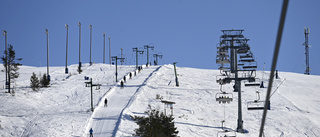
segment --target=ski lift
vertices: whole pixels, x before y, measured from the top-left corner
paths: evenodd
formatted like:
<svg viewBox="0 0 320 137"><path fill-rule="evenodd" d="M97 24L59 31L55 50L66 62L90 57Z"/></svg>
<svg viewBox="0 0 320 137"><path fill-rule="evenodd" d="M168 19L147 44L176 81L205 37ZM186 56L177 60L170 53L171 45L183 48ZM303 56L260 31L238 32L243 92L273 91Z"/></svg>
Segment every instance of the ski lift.
<svg viewBox="0 0 320 137"><path fill-rule="evenodd" d="M231 62L227 59L219 58L217 60L216 58L216 63L219 64L226 64Z"/></svg>
<svg viewBox="0 0 320 137"><path fill-rule="evenodd" d="M260 86L260 83L245 83L245 86L248 86L246 87L251 86Z"/></svg>
<svg viewBox="0 0 320 137"><path fill-rule="evenodd" d="M94 85L96 86L96 90L99 90L101 85L102 84L96 84L98 85Z"/></svg>
<svg viewBox="0 0 320 137"><path fill-rule="evenodd" d="M230 130L224 129L223 123L226 121L224 120L221 121L222 125L222 130L224 131L218 131L217 136L218 137L236 137L236 133L232 130Z"/></svg>
<svg viewBox="0 0 320 137"><path fill-rule="evenodd" d="M250 47L248 46L243 46L236 51L240 54L242 54L247 53L250 49Z"/></svg>
<svg viewBox="0 0 320 137"><path fill-rule="evenodd" d="M216 82L220 84L221 85L223 85L227 83L225 79L226 75L217 75L216 80Z"/></svg>
<svg viewBox="0 0 320 137"><path fill-rule="evenodd" d="M253 58L253 56L249 54L245 54L247 55L240 56L240 58Z"/></svg>
<svg viewBox="0 0 320 137"><path fill-rule="evenodd" d="M256 66L244 66L241 68L246 69L256 69L258 67Z"/></svg>
<svg viewBox="0 0 320 137"><path fill-rule="evenodd" d="M216 101L220 102L218 103L220 104L221 103L225 103L223 104L228 103L228 104L233 101L233 94L232 93L220 92L222 93L217 93L215 97L216 97Z"/></svg>
<svg viewBox="0 0 320 137"><path fill-rule="evenodd" d="M228 130L224 130L222 131L218 131L217 137L236 137L236 133L233 131Z"/></svg>
<svg viewBox="0 0 320 137"><path fill-rule="evenodd" d="M250 86L260 86L260 81L259 83L260 80L256 78L257 79L252 79L254 80L250 82L249 80L249 83L245 83L245 86L249 87Z"/></svg>
<svg viewBox="0 0 320 137"><path fill-rule="evenodd" d="M252 59L242 59L238 61L242 62L254 62L256 60Z"/></svg>
<svg viewBox="0 0 320 137"><path fill-rule="evenodd" d="M247 104L247 109L250 110L262 110L266 107L264 107L265 105L265 101L260 101L260 94L259 93L261 92L257 91L256 91L258 99L253 101L248 101Z"/></svg>

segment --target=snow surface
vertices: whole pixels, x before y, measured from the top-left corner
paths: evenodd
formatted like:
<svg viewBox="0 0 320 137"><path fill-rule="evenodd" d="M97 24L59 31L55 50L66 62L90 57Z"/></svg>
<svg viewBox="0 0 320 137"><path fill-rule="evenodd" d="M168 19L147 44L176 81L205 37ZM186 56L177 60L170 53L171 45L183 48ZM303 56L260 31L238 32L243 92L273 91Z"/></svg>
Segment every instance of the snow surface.
<svg viewBox="0 0 320 137"><path fill-rule="evenodd" d="M174 101L173 112L175 119L175 124L181 137L190 136L217 136L218 132L222 131L221 122L225 118L225 129L235 130L237 126L237 93L232 91L233 84L228 84L223 87L224 92L233 93L233 101L229 104L219 104L215 99L215 95L220 92L220 87L216 82L216 77L221 73L217 70L177 67L180 86L176 88L174 74L173 65L153 66L144 69L134 77L126 82L123 90L119 86L119 82L115 82L115 65L95 64L91 66L84 64L82 74L76 73L77 65L68 65L71 75L67 80L68 75L64 73L64 67L50 67L51 83L51 88L42 88L36 93L29 88L32 71L38 75L46 73L46 67L38 67L20 66L20 76L15 83L15 96L5 93L4 86L0 87L0 136L88 136L89 129L92 128L95 136L130 136L134 133L134 129L138 127L129 117L135 115L143 116L149 105L161 111L165 109L167 114L171 113L170 108L156 98L157 93L166 100ZM306 75L287 72L280 72L281 79L275 79L272 92L285 79L283 83L271 98L271 108L268 112L265 128L265 136L320 136L320 100L319 96L320 76ZM236 133L237 136L258 136L262 114L261 110L247 111L247 102L256 99L256 90L260 91L261 100L265 100L265 96L267 88L245 87L243 82L241 87L242 93L242 107L244 126L248 133ZM99 90L94 90L94 102L95 110L93 114L90 110L90 88L85 87L84 75L93 78L93 84L103 84ZM135 66L118 65L119 80L130 72L135 71ZM257 71L257 77L264 80L264 86L268 85L269 72ZM0 81L4 84L5 73L0 71ZM108 98L108 107L104 107L104 98ZM0 64L2 70L4 65Z"/></svg>

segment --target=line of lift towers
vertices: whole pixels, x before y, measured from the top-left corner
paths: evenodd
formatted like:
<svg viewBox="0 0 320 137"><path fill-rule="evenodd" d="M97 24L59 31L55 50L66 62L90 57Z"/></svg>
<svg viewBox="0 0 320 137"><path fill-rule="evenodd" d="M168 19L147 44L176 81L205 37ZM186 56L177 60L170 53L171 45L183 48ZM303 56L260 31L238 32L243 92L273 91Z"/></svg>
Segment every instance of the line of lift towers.
<svg viewBox="0 0 320 137"><path fill-rule="evenodd" d="M236 131L244 134L242 115L241 90L241 81L249 81L244 86L260 86L260 83L257 83L256 79L256 75L257 63L254 58L253 54L250 49L250 47L248 43L249 39L245 38L243 34L243 30L222 30L222 34L220 37L220 42L217 46L217 50L216 63L220 65L219 69L221 74L217 76L216 82L220 85L220 91L222 92L216 94L216 101L224 104L229 103L233 101L233 94L227 92L223 90L222 86L231 82L234 81L234 92L238 92L238 114L237 127ZM232 137L236 136L234 131L226 130L223 129L223 123L225 122L225 118L222 122L222 127L223 131L218 132L218 136L228 137ZM254 109L258 109L261 107L248 107L248 110ZM260 103L259 99L252 103Z"/></svg>

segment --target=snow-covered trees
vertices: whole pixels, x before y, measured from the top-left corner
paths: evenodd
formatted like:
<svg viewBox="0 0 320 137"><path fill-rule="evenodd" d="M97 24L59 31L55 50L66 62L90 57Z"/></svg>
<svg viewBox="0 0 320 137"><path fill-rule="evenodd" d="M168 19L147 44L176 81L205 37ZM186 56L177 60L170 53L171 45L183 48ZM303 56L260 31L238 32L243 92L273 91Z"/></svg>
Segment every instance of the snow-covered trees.
<svg viewBox="0 0 320 137"><path fill-rule="evenodd" d="M145 113L149 114L148 115L148 117L138 116L131 116L131 120L132 118L139 126L139 128L135 129L135 134L132 136L151 137L149 136L156 137L176 137L178 133L177 129L175 126L173 121L174 119L172 115L168 116L164 115L164 114L162 111L161 114L158 110L152 109L150 105L149 106L149 111L148 109Z"/></svg>

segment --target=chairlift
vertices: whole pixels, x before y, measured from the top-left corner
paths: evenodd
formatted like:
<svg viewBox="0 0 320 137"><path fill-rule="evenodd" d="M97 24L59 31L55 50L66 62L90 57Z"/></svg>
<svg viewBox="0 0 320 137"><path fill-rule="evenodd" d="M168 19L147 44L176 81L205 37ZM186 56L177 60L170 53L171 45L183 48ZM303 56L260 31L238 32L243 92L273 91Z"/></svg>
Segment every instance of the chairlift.
<svg viewBox="0 0 320 137"><path fill-rule="evenodd" d="M219 64L226 64L231 62L227 59L223 59L219 58L220 59L216 59L216 63Z"/></svg>
<svg viewBox="0 0 320 137"><path fill-rule="evenodd" d="M102 84L97 84L96 86L96 90L99 90L101 85Z"/></svg>
<svg viewBox="0 0 320 137"><path fill-rule="evenodd" d="M258 91L256 92L257 94L258 99L253 101L248 101L247 104L247 109L250 110L262 110L266 107L264 107L265 105L265 101L260 101L260 94L259 93L261 92Z"/></svg>
<svg viewBox="0 0 320 137"><path fill-rule="evenodd" d="M226 129L222 131L218 131L217 136L218 137L236 137L236 132L230 130L226 130Z"/></svg>
<svg viewBox="0 0 320 137"><path fill-rule="evenodd" d="M240 58L253 58L253 56L249 54L245 54L247 55L240 56Z"/></svg>
<svg viewBox="0 0 320 137"><path fill-rule="evenodd" d="M240 48L236 51L240 54L243 54L248 52L250 49L250 47L248 46L244 46Z"/></svg>
<svg viewBox="0 0 320 137"><path fill-rule="evenodd" d="M256 78L256 79L251 80L253 81L249 81L249 83L245 83L245 86L249 87L250 86L260 86L260 80Z"/></svg>
<svg viewBox="0 0 320 137"><path fill-rule="evenodd" d="M220 102L218 103L220 104L221 103L225 103L223 104L228 103L228 104L233 101L233 94L232 93L220 92L222 93L217 93L215 97L216 97L216 101Z"/></svg>
<svg viewBox="0 0 320 137"><path fill-rule="evenodd" d="M246 69L256 69L258 67L256 66L244 66L241 68Z"/></svg>
<svg viewBox="0 0 320 137"><path fill-rule="evenodd" d="M219 50L218 49L217 54L228 54L228 51L226 50Z"/></svg>
<svg viewBox="0 0 320 137"><path fill-rule="evenodd" d="M260 86L260 83L245 83L245 86L249 87L250 86Z"/></svg>
<svg viewBox="0 0 320 137"><path fill-rule="evenodd" d="M224 129L223 122L224 124L225 120L222 120L221 123L222 123L222 127L221 127L223 131L218 131L217 136L218 137L236 137L236 135L235 131L226 129Z"/></svg>
<svg viewBox="0 0 320 137"><path fill-rule="evenodd" d="M242 59L238 61L242 62L254 62L256 60L252 59Z"/></svg>
<svg viewBox="0 0 320 137"><path fill-rule="evenodd" d="M216 82L220 84L221 85L222 85L226 84L226 80L225 79L226 75L217 75L216 80Z"/></svg>

